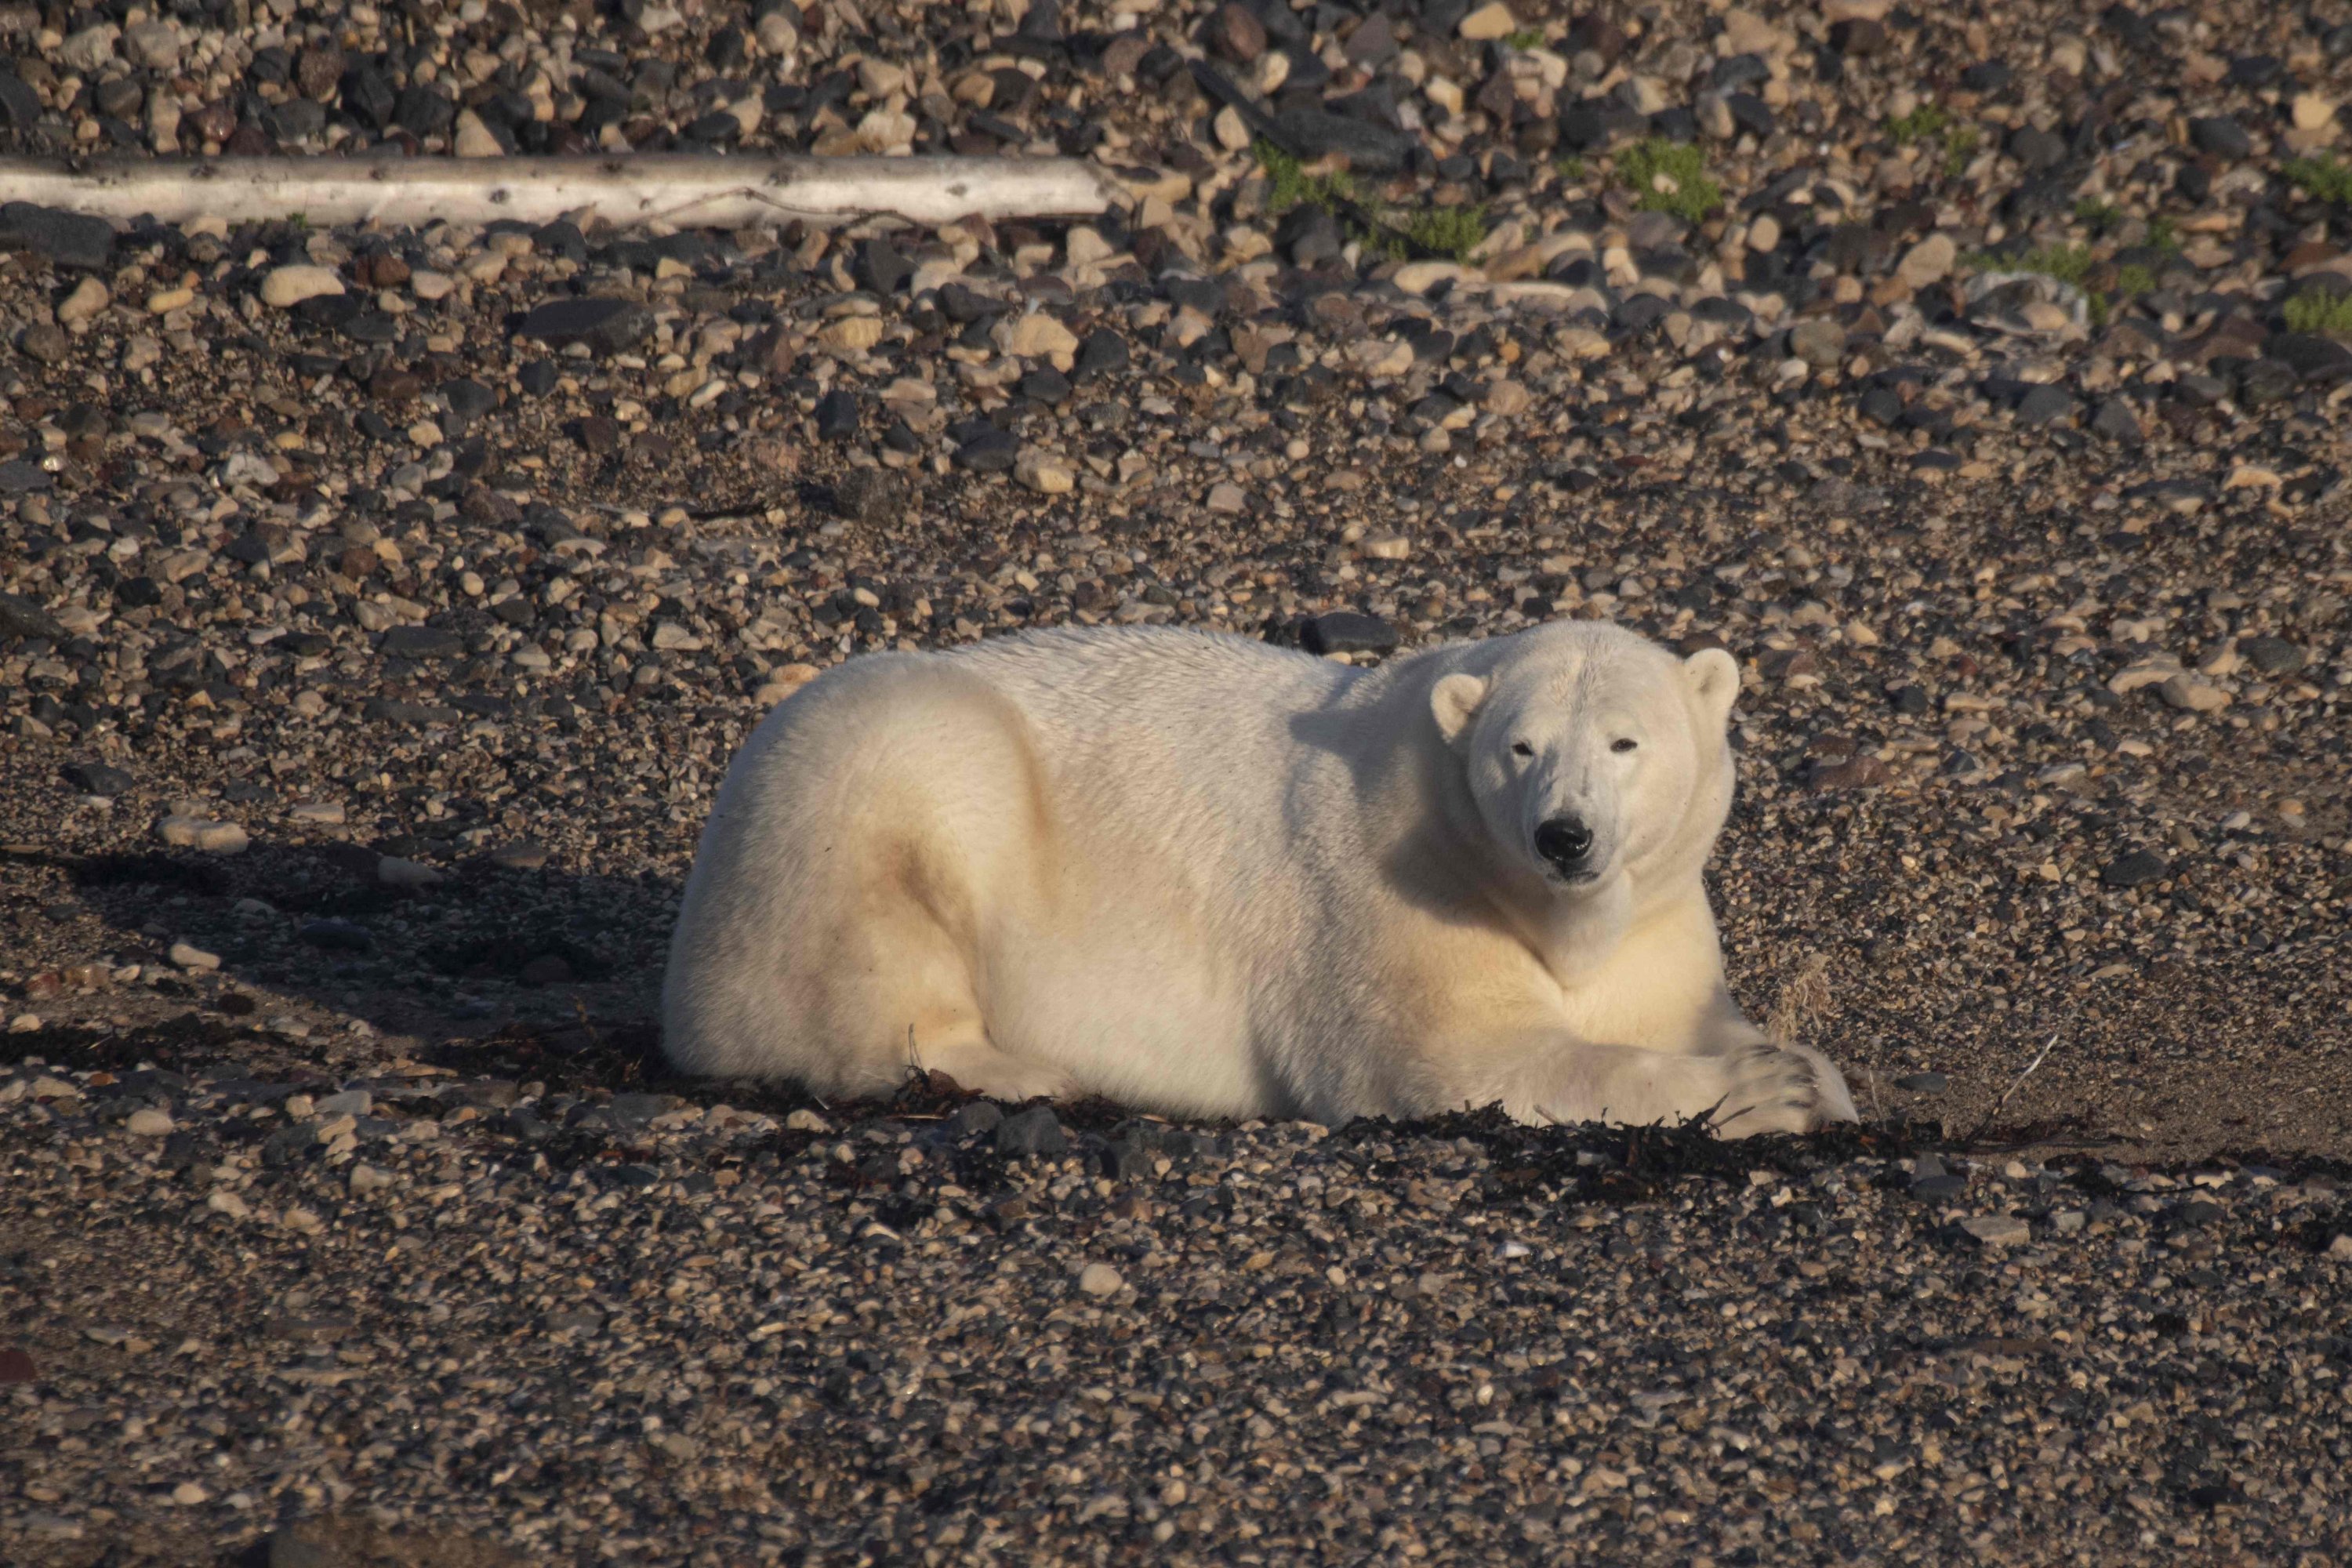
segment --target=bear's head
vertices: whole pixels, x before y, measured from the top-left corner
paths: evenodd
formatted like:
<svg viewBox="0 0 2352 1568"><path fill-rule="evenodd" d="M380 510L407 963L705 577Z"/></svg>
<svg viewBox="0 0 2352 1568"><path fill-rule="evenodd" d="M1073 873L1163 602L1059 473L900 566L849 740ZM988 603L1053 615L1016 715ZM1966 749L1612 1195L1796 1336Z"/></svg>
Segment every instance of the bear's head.
<svg viewBox="0 0 2352 1568"><path fill-rule="evenodd" d="M1729 653L1709 648L1682 659L1630 630L1602 623L1563 620L1484 645L1460 668L1433 682L1429 701L1437 730L1458 763L1498 862L1518 873L1510 879L1558 900L1609 895L1618 901L1699 868L1728 814L1735 775L1726 728L1739 686L1739 668Z"/></svg>

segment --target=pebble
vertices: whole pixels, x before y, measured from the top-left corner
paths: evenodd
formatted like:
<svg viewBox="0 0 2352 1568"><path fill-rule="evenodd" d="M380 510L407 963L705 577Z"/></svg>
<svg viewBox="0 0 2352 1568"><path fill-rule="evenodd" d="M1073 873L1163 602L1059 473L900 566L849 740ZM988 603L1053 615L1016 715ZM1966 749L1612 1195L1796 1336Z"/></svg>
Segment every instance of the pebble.
<svg viewBox="0 0 2352 1568"><path fill-rule="evenodd" d="M1105 1298L1115 1295L1125 1288L1126 1280L1116 1268L1103 1262L1091 1262L1085 1265L1077 1275L1077 1287L1082 1293L1097 1298Z"/></svg>
<svg viewBox="0 0 2352 1568"><path fill-rule="evenodd" d="M293 264L275 268L263 278L259 296L265 304L277 309L289 309L314 298L341 296L345 291L341 279L333 268L307 264Z"/></svg>
<svg viewBox="0 0 2352 1568"><path fill-rule="evenodd" d="M126 1130L133 1135L147 1137L162 1137L174 1131L174 1121L167 1111L147 1106L133 1111L125 1122Z"/></svg>
<svg viewBox="0 0 2352 1568"><path fill-rule="evenodd" d="M168 952L169 962L184 970L210 971L218 970L221 963L220 956L184 941L173 942Z"/></svg>
<svg viewBox="0 0 2352 1568"><path fill-rule="evenodd" d="M243 854L250 845L248 833L239 825L187 815L174 814L164 817L157 824L156 834L166 844L223 855Z"/></svg>
<svg viewBox="0 0 2352 1568"><path fill-rule="evenodd" d="M1971 1216L1960 1221L1960 1227L1978 1241L1989 1247L2004 1247L2021 1245L2030 1240L2032 1233L2028 1222L2011 1215Z"/></svg>

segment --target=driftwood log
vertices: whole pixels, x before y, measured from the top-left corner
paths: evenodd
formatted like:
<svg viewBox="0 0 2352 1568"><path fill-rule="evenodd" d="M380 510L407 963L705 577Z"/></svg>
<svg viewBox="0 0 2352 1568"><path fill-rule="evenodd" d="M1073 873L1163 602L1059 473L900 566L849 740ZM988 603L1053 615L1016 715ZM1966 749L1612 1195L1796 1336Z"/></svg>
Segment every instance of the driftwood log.
<svg viewBox="0 0 2352 1568"><path fill-rule="evenodd" d="M144 216L176 224L210 216L232 223L301 217L321 226L376 221L397 226L421 226L439 220L477 226L505 217L530 224L593 216L623 226L649 224L725 228L775 226L796 221L827 226L887 215L928 226L974 215L991 220L1091 216L1129 201L1117 180L1101 166L1076 159L974 157L841 157L635 154L631 155L492 159L294 157L141 158L72 160L0 158L0 197L123 221Z"/></svg>

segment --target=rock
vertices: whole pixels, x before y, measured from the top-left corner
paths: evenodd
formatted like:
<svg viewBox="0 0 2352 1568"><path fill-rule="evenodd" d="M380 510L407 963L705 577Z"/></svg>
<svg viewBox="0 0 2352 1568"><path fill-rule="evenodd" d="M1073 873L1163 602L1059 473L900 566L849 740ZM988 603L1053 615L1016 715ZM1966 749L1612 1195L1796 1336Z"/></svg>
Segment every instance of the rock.
<svg viewBox="0 0 2352 1568"><path fill-rule="evenodd" d="M2170 874L2169 864L2153 852L2144 849L2133 852L2107 865L2101 872L2100 879L2103 884L2112 889L2127 889L2162 879Z"/></svg>
<svg viewBox="0 0 2352 1568"><path fill-rule="evenodd" d="M184 44L180 28L172 23L150 21L131 26L121 37L121 53L134 65L145 69L168 73L177 68Z"/></svg>
<svg viewBox="0 0 2352 1568"><path fill-rule="evenodd" d="M2025 1244L2031 1239L2031 1228L2027 1222L2011 1215L1990 1215L1967 1218L1958 1222L1962 1230L1986 1247L2003 1247Z"/></svg>
<svg viewBox="0 0 2352 1568"><path fill-rule="evenodd" d="M379 647L384 654L416 660L454 658L465 653L465 641L452 630L426 626L404 625L392 627L384 632Z"/></svg>
<svg viewBox="0 0 2352 1568"><path fill-rule="evenodd" d="M2337 1233L2332 1239L2326 1250L2326 1256L2332 1259L2343 1262L2352 1262L2352 1234Z"/></svg>
<svg viewBox="0 0 2352 1568"><path fill-rule="evenodd" d="M1013 474L1017 482L1041 494L1058 495L1069 493L1076 486L1076 473L1060 457L1038 448L1023 448L1014 464Z"/></svg>
<svg viewBox="0 0 2352 1568"><path fill-rule="evenodd" d="M550 861L550 852L544 846L530 841L519 841L501 845L489 851L487 858L490 864L500 868L520 871L530 871L543 868Z"/></svg>
<svg viewBox="0 0 2352 1568"><path fill-rule="evenodd" d="M94 319L105 310L111 301L111 295L105 284L94 278L85 278L54 310L59 323L69 326L78 325Z"/></svg>
<svg viewBox="0 0 2352 1568"><path fill-rule="evenodd" d="M1247 509L1247 495L1241 486L1229 482L1219 482L1210 488L1204 503L1208 510L1218 515L1238 516Z"/></svg>
<svg viewBox="0 0 2352 1568"><path fill-rule="evenodd" d="M978 473L999 473L1011 471L1017 461L1021 448L1018 439L1007 431L992 426L975 434L958 447L953 459L957 466Z"/></svg>
<svg viewBox="0 0 2352 1568"><path fill-rule="evenodd" d="M164 816L157 825L157 834L166 844L225 855L242 854L250 845L246 829L236 824L212 820L188 815L175 814Z"/></svg>
<svg viewBox="0 0 2352 1568"><path fill-rule="evenodd" d="M837 443L847 440L856 434L860 422L860 407L856 395L845 388L836 387L819 400L814 414L816 434L820 439Z"/></svg>
<svg viewBox="0 0 2352 1568"><path fill-rule="evenodd" d="M1118 1270L1108 1264L1094 1262L1086 1265L1077 1275L1077 1289L1083 1293L1098 1299L1115 1295L1124 1288L1126 1283Z"/></svg>
<svg viewBox="0 0 2352 1568"><path fill-rule="evenodd" d="M1499 40L1518 31L1518 23L1510 8L1499 0L1495 0L1464 16L1455 28L1460 37L1475 42Z"/></svg>
<svg viewBox="0 0 2352 1568"><path fill-rule="evenodd" d="M1946 1074L1935 1070L1900 1076L1893 1080L1895 1087L1907 1092L1932 1094L1944 1092L1949 1082Z"/></svg>
<svg viewBox="0 0 2352 1568"><path fill-rule="evenodd" d="M39 1374L31 1355L20 1346L0 1346L0 1387L30 1384L37 1380Z"/></svg>
<svg viewBox="0 0 2352 1568"><path fill-rule="evenodd" d="M2063 388L2053 384L2034 386L2021 401L2016 411L2019 423L2029 427L2042 427L2072 419L2077 409L2076 400Z"/></svg>
<svg viewBox="0 0 2352 1568"><path fill-rule="evenodd" d="M219 968L221 961L218 955L197 947L184 941L173 942L166 954L172 963L184 970L215 971Z"/></svg>
<svg viewBox="0 0 2352 1568"><path fill-rule="evenodd" d="M1846 330L1834 321L1817 318L1798 322L1790 331L1790 353L1814 368L1824 370L1835 368L1843 359L1847 341Z"/></svg>
<svg viewBox="0 0 2352 1568"><path fill-rule="evenodd" d="M41 207L26 202L0 202L0 248L28 249L46 258L56 266L84 270L103 270L110 266L115 236L111 225L102 218Z"/></svg>
<svg viewBox="0 0 2352 1568"><path fill-rule="evenodd" d="M2315 333L2287 332L2272 337L2265 345L2265 356L2293 368L2305 384L2331 384L2352 377L2352 348L2332 338Z"/></svg>
<svg viewBox="0 0 2352 1568"><path fill-rule="evenodd" d="M1948 235L1937 232L1914 245L1905 255L1895 269L1898 279L1916 291L1942 280L1949 275L1958 257L1957 243Z"/></svg>
<svg viewBox="0 0 2352 1568"><path fill-rule="evenodd" d="M2303 131L2318 131L2329 125L2336 117L2337 106L2332 100L2316 92L2305 91L2295 95L2291 103L2291 115L2294 125Z"/></svg>
<svg viewBox="0 0 2352 1568"><path fill-rule="evenodd" d="M1244 66L1255 63L1265 51L1268 40L1265 24L1244 5L1228 2L1211 14L1204 38L1213 50L1224 58Z"/></svg>
<svg viewBox="0 0 2352 1568"><path fill-rule="evenodd" d="M63 626L36 602L17 595L0 592L0 639L40 638L57 642L63 642L68 635Z"/></svg>
<svg viewBox="0 0 2352 1568"><path fill-rule="evenodd" d="M507 155L509 151L477 111L467 110L458 114L455 121L451 150L454 155L462 158L492 158Z"/></svg>
<svg viewBox="0 0 2352 1568"><path fill-rule="evenodd" d="M1071 368L1079 342L1065 324L1046 311L1030 311L1012 320L1006 332L1004 345L1006 352L1025 358L1045 358L1066 370Z"/></svg>
<svg viewBox="0 0 2352 1568"><path fill-rule="evenodd" d="M2144 440L2144 432L2137 414L2124 398L2117 396L2104 400L2091 421L2090 429L2110 440L2126 445L2137 444Z"/></svg>
<svg viewBox="0 0 2352 1568"><path fill-rule="evenodd" d="M60 771L67 781L86 794L111 798L129 793L135 785L133 776L124 769L97 763L76 763L68 764Z"/></svg>
<svg viewBox="0 0 2352 1568"><path fill-rule="evenodd" d="M264 304L278 309L289 309L310 299L341 296L346 290L335 268L313 264L293 264L274 268L263 279L259 294Z"/></svg>
<svg viewBox="0 0 2352 1568"><path fill-rule="evenodd" d="M900 513L909 503L905 481L895 473L877 468L853 469L836 482L834 491L835 509L844 517L861 522L879 522Z"/></svg>
<svg viewBox="0 0 2352 1568"><path fill-rule="evenodd" d="M166 1110L152 1107L143 1107L132 1112L124 1124L127 1131L134 1135L148 1137L160 1137L169 1135L174 1129L174 1121Z"/></svg>
<svg viewBox="0 0 2352 1568"><path fill-rule="evenodd" d="M2273 676L2296 673L2305 668L2307 657L2300 647L2275 637L2260 636L2240 639L2238 652L2264 675Z"/></svg>
<svg viewBox="0 0 2352 1568"><path fill-rule="evenodd" d="M1046 1106L1036 1106L1007 1117L996 1129L994 1142L997 1152L1007 1157L1059 1155L1068 1149L1067 1136L1052 1110Z"/></svg>
<svg viewBox="0 0 2352 1568"><path fill-rule="evenodd" d="M2229 692L2184 672L2169 677L2158 687L2158 693L2165 702L2175 709L2199 713L2218 712L2229 707L2232 700Z"/></svg>
<svg viewBox="0 0 2352 1568"><path fill-rule="evenodd" d="M383 856L377 861L376 880L383 886L405 889L421 889L438 885L446 880L445 875L436 868L412 859L393 856Z"/></svg>
<svg viewBox="0 0 2352 1568"><path fill-rule="evenodd" d="M1298 628L1299 646L1308 652L1318 654L1365 652L1388 653L1399 647L1399 634L1391 625L1378 617L1355 612L1331 612L1305 621Z"/></svg>
<svg viewBox="0 0 2352 1568"><path fill-rule="evenodd" d="M338 918L321 918L306 921L298 931L299 939L310 944L332 952L364 953L373 952L376 945L373 936L367 929L350 921Z"/></svg>
<svg viewBox="0 0 2352 1568"><path fill-rule="evenodd" d="M611 354L627 352L651 333L655 323L650 310L631 300L602 298L581 298L546 301L529 311L518 329L518 335L559 348L580 342L598 353Z"/></svg>
<svg viewBox="0 0 2352 1568"><path fill-rule="evenodd" d="M2225 116L2191 118L2189 128L2190 142L2200 152L2224 159L2242 159L2250 155L2254 148L2251 136L2234 119Z"/></svg>

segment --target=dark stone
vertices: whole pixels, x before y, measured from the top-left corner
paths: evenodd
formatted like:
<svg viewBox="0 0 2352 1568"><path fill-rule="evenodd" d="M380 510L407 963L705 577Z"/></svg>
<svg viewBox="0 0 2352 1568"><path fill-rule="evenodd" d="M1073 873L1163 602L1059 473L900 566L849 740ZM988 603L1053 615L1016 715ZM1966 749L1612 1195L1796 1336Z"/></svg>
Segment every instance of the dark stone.
<svg viewBox="0 0 2352 1568"><path fill-rule="evenodd" d="M383 69L373 63L362 60L343 76L341 87L341 106L380 132L394 124L398 102L397 91Z"/></svg>
<svg viewBox="0 0 2352 1568"><path fill-rule="evenodd" d="M2239 403L2245 407L2257 407L2292 396L2301 384L2302 376L2292 364L2276 358L2264 357L2247 363L2236 374L2236 393Z"/></svg>
<svg viewBox="0 0 2352 1568"><path fill-rule="evenodd" d="M2190 142L2199 151L2213 156L2228 159L2239 159L2250 155L2253 149L2251 136L2232 117L2218 116L2191 119L2189 126Z"/></svg>
<svg viewBox="0 0 2352 1568"><path fill-rule="evenodd" d="M1023 396L1050 406L1057 406L1070 396L1073 389L1070 379L1048 365L1024 373L1018 384Z"/></svg>
<svg viewBox="0 0 2352 1568"><path fill-rule="evenodd" d="M636 345L651 332L654 323L650 311L631 300L599 298L577 298L546 301L530 310L519 328L519 336L542 341L556 348L582 342L599 353L618 353Z"/></svg>
<svg viewBox="0 0 2352 1568"><path fill-rule="evenodd" d="M1339 260L1347 240L1338 219L1325 207L1302 204L1285 216L1276 230L1275 241L1297 268L1314 268Z"/></svg>
<svg viewBox="0 0 2352 1568"><path fill-rule="evenodd" d="M453 723L464 718L461 710L450 706L371 697L362 706L362 717L367 720L382 721L411 727L422 727L435 723Z"/></svg>
<svg viewBox="0 0 2352 1568"><path fill-rule="evenodd" d="M1203 40L1216 55L1238 64L1251 65L1265 53L1268 41L1267 28L1255 14L1239 3L1228 3L1212 13L1203 31Z"/></svg>
<svg viewBox="0 0 2352 1568"><path fill-rule="evenodd" d="M869 523L881 521L903 510L908 501L905 483L897 474L886 469L864 468L851 470L836 483L834 493L836 511L849 520Z"/></svg>
<svg viewBox="0 0 2352 1568"><path fill-rule="evenodd" d="M886 297L895 294L904 288L914 271L914 264L886 238L871 237L859 243L856 254L855 277L861 287Z"/></svg>
<svg viewBox="0 0 2352 1568"><path fill-rule="evenodd" d="M2061 387L2053 384L2042 384L2036 386L2021 400L2016 410L2019 422L2030 427L2042 427L2073 418L2077 409L2076 400Z"/></svg>
<svg viewBox="0 0 2352 1568"><path fill-rule="evenodd" d="M465 651L464 638L451 630L426 626L400 626L388 629L383 635L381 647L383 653L413 659L439 659L461 657Z"/></svg>
<svg viewBox="0 0 2352 1568"><path fill-rule="evenodd" d="M1864 417L1880 426L1892 427L1900 421L1904 413L1904 405L1900 395L1890 388L1877 387L1865 392L1860 400L1859 408Z"/></svg>
<svg viewBox="0 0 2352 1568"><path fill-rule="evenodd" d="M2168 862L2151 851L2138 849L2109 864L2101 871L2101 881L2108 888L2122 889L2131 889L2158 880L2169 875L2171 869Z"/></svg>
<svg viewBox="0 0 2352 1568"><path fill-rule="evenodd" d="M995 1131L1006 1119L1000 1106L989 1101L978 1100L961 1106L948 1118L944 1127L950 1136L958 1138Z"/></svg>
<svg viewBox="0 0 2352 1568"><path fill-rule="evenodd" d="M1353 172L1376 176L1399 174L1407 170L1415 143L1403 134L1353 117L1334 114L1318 108L1301 105L1281 110L1267 128L1267 134L1279 147L1306 162L1334 155L1345 158Z"/></svg>
<svg viewBox="0 0 2352 1568"><path fill-rule="evenodd" d="M327 951L362 953L373 952L376 941L366 928L350 921L338 918L324 918L306 921L297 932L301 941Z"/></svg>
<svg viewBox="0 0 2352 1568"><path fill-rule="evenodd" d="M2137 416L2126 400L2120 397L2110 397L2102 403L2091 422L2091 430L2111 440L2126 444L2137 444L2142 440L2144 434Z"/></svg>
<svg viewBox="0 0 2352 1568"><path fill-rule="evenodd" d="M0 204L0 248L28 250L42 256L59 268L102 271L110 266L114 237L112 226L104 219L15 201Z"/></svg>
<svg viewBox="0 0 2352 1568"><path fill-rule="evenodd" d="M1050 1107L1037 1106L1007 1117L996 1129L994 1141L997 1152L1007 1157L1059 1155L1068 1149L1067 1136Z"/></svg>
<svg viewBox="0 0 2352 1568"><path fill-rule="evenodd" d="M2265 356L2292 367L2305 383L2331 384L2352 376L2352 349L2331 338L2314 333L2284 332L2271 338L2264 346Z"/></svg>
<svg viewBox="0 0 2352 1568"><path fill-rule="evenodd" d="M2014 79L2014 72L2005 62L1996 59L1980 62L1964 69L1959 77L1962 87L1971 92L1981 94L1998 92L2009 87Z"/></svg>
<svg viewBox="0 0 2352 1568"><path fill-rule="evenodd" d="M537 359L523 365L518 374L519 384L526 394L534 397L545 396L556 390L561 374L551 360Z"/></svg>
<svg viewBox="0 0 2352 1568"><path fill-rule="evenodd" d="M0 69L0 126L20 132L31 131L40 120L42 109L37 94L13 71Z"/></svg>
<svg viewBox="0 0 2352 1568"><path fill-rule="evenodd" d="M1298 629L1299 647L1313 654L1393 651L1400 642L1397 629L1377 616L1340 610L1308 619Z"/></svg>
<svg viewBox="0 0 2352 1568"><path fill-rule="evenodd" d="M305 99L292 99L279 105L270 115L270 129L276 140L282 144L299 143L319 135L324 131L327 121L327 111L322 104Z"/></svg>
<svg viewBox="0 0 2352 1568"><path fill-rule="evenodd" d="M1126 341L1111 328L1097 328L1083 338L1074 360L1073 380L1081 383L1098 375L1118 372L1128 367L1131 357Z"/></svg>
<svg viewBox="0 0 2352 1568"><path fill-rule="evenodd" d="M66 640L68 633L48 613L34 601L16 594L0 593L0 639L40 638L58 643ZM6 493L4 486L0 488L0 493Z"/></svg>
<svg viewBox="0 0 2352 1568"><path fill-rule="evenodd" d="M2306 654L2297 646L2276 637L2262 636L2241 639L2238 646L2240 653L2262 673L2273 676L2298 672L2305 667Z"/></svg>
<svg viewBox="0 0 2352 1568"><path fill-rule="evenodd" d="M1759 97L1745 91L1734 91L1726 96L1725 102L1738 131L1761 139L1769 137L1777 128L1777 119L1769 106Z"/></svg>
<svg viewBox="0 0 2352 1568"><path fill-rule="evenodd" d="M817 402L814 416L819 439L835 442L846 441L857 433L861 416L858 401L855 394L845 388L836 387Z"/></svg>
<svg viewBox="0 0 2352 1568"><path fill-rule="evenodd" d="M120 796L133 789L135 782L131 774L124 769L97 763L75 763L67 764L61 771L66 780L85 794L109 797Z"/></svg>
<svg viewBox="0 0 2352 1568"><path fill-rule="evenodd" d="M1011 433L992 426L975 435L960 446L953 458L956 465L968 470L982 473L1007 472L1014 466L1020 443Z"/></svg>
<svg viewBox="0 0 2352 1568"><path fill-rule="evenodd" d="M482 384L470 378L458 378L442 384L438 391L449 411L465 420L470 421L492 411L497 405L497 395Z"/></svg>
<svg viewBox="0 0 2352 1568"><path fill-rule="evenodd" d="M2066 140L2054 132L2029 126L2019 129L2010 139L2007 151L2028 171L2048 170L2064 161L2069 150Z"/></svg>
<svg viewBox="0 0 2352 1568"><path fill-rule="evenodd" d="M1940 1093L1948 1088L1948 1080L1944 1072L1927 1071L1897 1077L1894 1081L1895 1087L1907 1092L1923 1093Z"/></svg>
<svg viewBox="0 0 2352 1568"><path fill-rule="evenodd" d="M455 122L456 106L448 97L426 85L415 83L400 91L395 103L393 119L400 128L419 138L446 133Z"/></svg>

